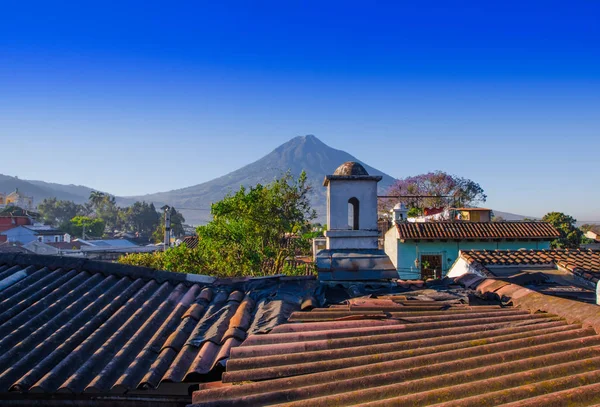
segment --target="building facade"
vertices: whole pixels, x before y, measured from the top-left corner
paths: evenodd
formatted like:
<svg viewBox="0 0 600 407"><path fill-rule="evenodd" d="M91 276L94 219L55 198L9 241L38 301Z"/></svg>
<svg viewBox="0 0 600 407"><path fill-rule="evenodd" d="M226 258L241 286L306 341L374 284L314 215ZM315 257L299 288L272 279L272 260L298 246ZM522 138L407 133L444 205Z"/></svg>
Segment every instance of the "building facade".
<svg viewBox="0 0 600 407"><path fill-rule="evenodd" d="M406 222L396 222L392 228L385 235L385 251L396 268L400 279L416 279L442 278L446 276L451 266L458 257L461 250L494 250L549 249L551 241L559 236L558 230L546 222L526 222L520 221L504 222L447 221L418 223Z"/></svg>

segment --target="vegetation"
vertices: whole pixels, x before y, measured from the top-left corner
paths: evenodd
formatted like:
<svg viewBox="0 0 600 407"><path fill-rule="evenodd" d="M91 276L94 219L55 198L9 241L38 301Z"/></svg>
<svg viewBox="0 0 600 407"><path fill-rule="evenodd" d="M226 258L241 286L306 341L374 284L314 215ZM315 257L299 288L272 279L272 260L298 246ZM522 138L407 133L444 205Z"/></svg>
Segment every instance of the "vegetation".
<svg viewBox="0 0 600 407"><path fill-rule="evenodd" d="M117 230L134 234L142 240L159 242L163 240L164 232L164 216L158 212L153 203L137 202L128 207L118 207L115 198L110 195L96 191L92 191L88 201L84 204L77 204L71 201L59 200L55 198L45 199L37 206L41 222L58 228L78 237L82 236L84 224L86 228L86 236L101 237L108 235ZM185 220L182 214L171 208L172 235L178 237L184 234L183 224Z"/></svg>
<svg viewBox="0 0 600 407"><path fill-rule="evenodd" d="M102 219L98 218L92 218L85 216L74 216L70 221L68 227L63 230L73 236L78 237L83 237L83 232L86 236L97 237L101 237L105 229L105 223Z"/></svg>
<svg viewBox="0 0 600 407"><path fill-rule="evenodd" d="M278 274L291 271L286 269L286 259L309 248L309 241L307 237L314 233L310 223L316 216L309 204L309 195L311 190L304 172L296 179L289 173L267 185L258 185L248 188L241 187L238 191L213 204L211 208L212 220L207 225L198 227L197 232L199 240L197 248L192 249L182 246L170 249L163 253L132 255L121 258L121 263L220 276L257 276Z"/></svg>
<svg viewBox="0 0 600 407"><path fill-rule="evenodd" d="M381 200L379 210L387 212L395 203L402 202L406 204L408 208L441 207L450 205L458 207L469 206L475 206L486 201L487 197L482 187L477 183L472 180L448 174L441 171L437 171L419 175L403 178L396 181L388 190L386 195L395 196L401 196L404 198ZM423 195L430 196L426 198L418 197Z"/></svg>
<svg viewBox="0 0 600 407"><path fill-rule="evenodd" d="M582 242L583 232L575 226L577 220L570 216L560 212L551 212L543 216L542 220L551 223L560 233L560 237L551 242L551 248L578 248Z"/></svg>

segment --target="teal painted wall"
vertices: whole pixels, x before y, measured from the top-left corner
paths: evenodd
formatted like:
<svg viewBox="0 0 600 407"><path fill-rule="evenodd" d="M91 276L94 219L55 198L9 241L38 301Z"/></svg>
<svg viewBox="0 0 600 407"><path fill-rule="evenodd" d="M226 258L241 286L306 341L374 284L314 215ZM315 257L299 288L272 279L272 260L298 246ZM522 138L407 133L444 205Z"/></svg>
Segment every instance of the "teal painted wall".
<svg viewBox="0 0 600 407"><path fill-rule="evenodd" d="M415 267L415 259L419 258L419 266L421 263L421 255L425 254L442 255L443 277L448 273L449 269L457 258L460 250L508 250L531 249L550 249L550 241L502 241L498 242L490 241L462 241L458 242L452 241L423 241L417 242L411 241L407 241L403 243L398 240L397 263L396 261L399 278L404 279L420 279L421 275L420 268Z"/></svg>

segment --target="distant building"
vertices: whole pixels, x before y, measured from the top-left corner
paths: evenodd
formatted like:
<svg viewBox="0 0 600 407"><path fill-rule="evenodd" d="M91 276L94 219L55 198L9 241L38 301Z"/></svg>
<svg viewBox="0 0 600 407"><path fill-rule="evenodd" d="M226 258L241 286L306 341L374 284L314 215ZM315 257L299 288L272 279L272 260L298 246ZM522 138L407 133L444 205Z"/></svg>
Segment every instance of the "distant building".
<svg viewBox="0 0 600 407"><path fill-rule="evenodd" d="M17 189L11 193L7 195L0 193L0 208L8 206L16 206L28 210L33 210L33 196L27 196L22 193Z"/></svg>
<svg viewBox="0 0 600 407"><path fill-rule="evenodd" d="M455 208L451 210L455 212L457 220L476 222L490 222L492 219L492 210L485 208Z"/></svg>
<svg viewBox="0 0 600 407"><path fill-rule="evenodd" d="M54 228L48 226L34 225L22 225L2 232L1 231L0 235L6 236L6 240L9 242L18 243L25 245L33 241L36 241L45 243L70 242L71 238L69 234Z"/></svg>
<svg viewBox="0 0 600 407"><path fill-rule="evenodd" d="M385 250L397 270L400 279L417 279L440 278L445 276L461 250L549 249L551 241L559 237L559 233L551 224L544 222L525 222L521 221L503 222L448 221L415 223L403 221L395 218L394 226L388 230L385 236ZM394 216L400 216L398 211Z"/></svg>

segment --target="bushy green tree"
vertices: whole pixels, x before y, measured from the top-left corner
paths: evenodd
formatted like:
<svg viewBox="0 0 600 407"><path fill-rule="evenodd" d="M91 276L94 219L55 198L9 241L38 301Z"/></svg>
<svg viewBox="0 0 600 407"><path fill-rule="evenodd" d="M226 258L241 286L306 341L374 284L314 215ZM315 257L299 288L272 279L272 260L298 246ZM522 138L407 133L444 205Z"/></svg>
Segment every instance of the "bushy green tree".
<svg viewBox="0 0 600 407"><path fill-rule="evenodd" d="M98 218L92 218L85 216L77 216L70 220L69 227L66 229L71 236L82 237L84 229L87 237L102 237L105 227L105 223L102 219Z"/></svg>
<svg viewBox="0 0 600 407"><path fill-rule="evenodd" d="M304 171L297 180L288 173L267 185L258 185L248 188L241 187L238 191L213 204L211 208L213 220L206 225L196 228L199 240L197 249L173 248L159 254L127 256L119 261L129 264L141 265L169 270L193 272L221 276L255 276L276 274L286 271L284 267L286 258L295 254L296 250L306 245L303 235L311 231L310 221L316 217L315 211L310 208L309 200L311 189Z"/></svg>
<svg viewBox="0 0 600 407"><path fill-rule="evenodd" d="M152 268L160 270L164 270L196 274L208 274L207 266L200 251L196 249L190 249L183 244L169 249L166 251L162 252L149 253L129 254L119 259L119 263Z"/></svg>
<svg viewBox="0 0 600 407"><path fill-rule="evenodd" d="M122 211L121 216L122 221L126 230L137 234L142 237L150 238L152 234L156 229L160 222L160 215L157 211L153 203L139 202L139 201Z"/></svg>
<svg viewBox="0 0 600 407"><path fill-rule="evenodd" d="M560 212L551 212L543 216L542 220L551 224L559 231L560 237L551 242L551 248L578 248L581 243L583 234L581 230L575 226L577 220L570 216Z"/></svg>
<svg viewBox="0 0 600 407"><path fill-rule="evenodd" d="M46 224L61 228L68 228L71 220L75 217L86 213L84 206L71 201L63 200L58 200L55 198L46 198L38 205L37 210L40 216L41 221Z"/></svg>

